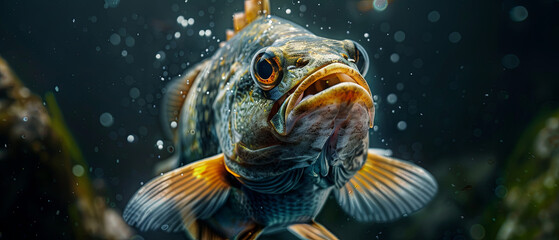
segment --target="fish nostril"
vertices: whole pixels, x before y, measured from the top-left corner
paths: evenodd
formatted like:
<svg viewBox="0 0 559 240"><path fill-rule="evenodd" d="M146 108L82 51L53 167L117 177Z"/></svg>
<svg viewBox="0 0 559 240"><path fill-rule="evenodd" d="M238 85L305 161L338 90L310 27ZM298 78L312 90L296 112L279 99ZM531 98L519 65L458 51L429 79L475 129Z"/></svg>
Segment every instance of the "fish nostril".
<svg viewBox="0 0 559 240"><path fill-rule="evenodd" d="M305 58L298 58L296 62L296 67L298 68L306 66L309 62L309 59Z"/></svg>
<svg viewBox="0 0 559 240"><path fill-rule="evenodd" d="M341 55L345 60L349 60L349 58L347 54L343 53Z"/></svg>

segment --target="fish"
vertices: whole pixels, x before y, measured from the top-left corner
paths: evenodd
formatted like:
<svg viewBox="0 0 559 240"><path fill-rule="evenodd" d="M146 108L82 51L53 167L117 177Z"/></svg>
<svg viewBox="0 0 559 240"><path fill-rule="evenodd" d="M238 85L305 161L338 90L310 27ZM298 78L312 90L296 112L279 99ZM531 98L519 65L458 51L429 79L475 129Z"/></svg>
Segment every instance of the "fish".
<svg viewBox="0 0 559 240"><path fill-rule="evenodd" d="M437 182L430 173L413 163L388 157L383 150L369 148L369 130L374 124L374 104L371 91L365 78L370 64L366 50L357 42L350 40L337 40L321 37L287 20L270 15L270 5L268 0L245 0L245 12L233 14L234 30L227 30L227 41L209 58L195 65L167 86L161 112L165 131L176 145L175 155L164 166L175 168L144 185L132 196L123 213L124 220L142 231L159 230L170 232L184 231L192 239L256 239L264 234L287 230L302 239L338 239L335 235L315 220L329 196L333 195L343 210L357 221L368 222L390 222L417 211L425 206L437 193Z"/></svg>

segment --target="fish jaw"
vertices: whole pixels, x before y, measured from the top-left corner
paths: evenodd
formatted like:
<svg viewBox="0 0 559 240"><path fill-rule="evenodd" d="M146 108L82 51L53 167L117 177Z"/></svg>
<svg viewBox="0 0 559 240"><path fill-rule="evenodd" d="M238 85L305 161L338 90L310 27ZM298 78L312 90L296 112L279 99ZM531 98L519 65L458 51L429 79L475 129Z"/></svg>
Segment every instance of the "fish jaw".
<svg viewBox="0 0 559 240"><path fill-rule="evenodd" d="M305 78L292 92L288 97L282 98L282 102L277 112L272 112L270 122L278 134L285 136L290 132L297 121L309 113L316 109L330 105L349 106L353 104L361 104L367 109L369 121L369 127L372 127L374 118L374 105L371 93L368 85L366 81L357 70L347 65L340 63L333 63L325 66L314 72Z"/></svg>

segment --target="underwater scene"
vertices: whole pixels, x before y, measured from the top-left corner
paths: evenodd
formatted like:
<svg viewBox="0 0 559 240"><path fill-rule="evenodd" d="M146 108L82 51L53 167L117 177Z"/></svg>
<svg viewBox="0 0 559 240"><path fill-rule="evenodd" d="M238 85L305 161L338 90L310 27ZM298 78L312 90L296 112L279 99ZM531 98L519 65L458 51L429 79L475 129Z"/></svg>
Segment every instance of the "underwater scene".
<svg viewBox="0 0 559 240"><path fill-rule="evenodd" d="M10 1L0 1L0 239L458 239L559 239L559 0L446 1L372 0L325 1L311 0L198 0Z"/></svg>

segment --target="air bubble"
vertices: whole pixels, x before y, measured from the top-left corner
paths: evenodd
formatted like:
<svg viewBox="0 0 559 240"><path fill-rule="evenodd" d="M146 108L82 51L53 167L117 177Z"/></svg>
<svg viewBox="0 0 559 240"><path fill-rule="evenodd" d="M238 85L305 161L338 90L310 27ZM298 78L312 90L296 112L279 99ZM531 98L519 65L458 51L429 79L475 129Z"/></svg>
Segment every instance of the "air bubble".
<svg viewBox="0 0 559 240"><path fill-rule="evenodd" d="M105 127L109 127L113 125L114 121L114 119L112 115L110 113L106 112L102 114L101 113L99 120L101 125Z"/></svg>
<svg viewBox="0 0 559 240"><path fill-rule="evenodd" d="M387 98L387 102L390 104L395 104L397 102L397 98L398 99L396 94L392 93L388 95Z"/></svg>
<svg viewBox="0 0 559 240"><path fill-rule="evenodd" d="M513 8L512 8L509 13L511 20L515 22L521 22L527 19L528 15L528 13L527 9L523 6L517 6Z"/></svg>
<svg viewBox="0 0 559 240"><path fill-rule="evenodd" d="M428 17L427 15L429 21L433 23L439 21L440 19L440 13L437 11L431 11L428 15Z"/></svg>
<svg viewBox="0 0 559 240"><path fill-rule="evenodd" d="M397 127L399 131L400 130L402 131L406 129L407 127L407 123L404 121L400 121L397 123Z"/></svg>
<svg viewBox="0 0 559 240"><path fill-rule="evenodd" d="M74 176L79 177L83 176L83 175L85 171L83 166L78 164L77 164L72 167L72 174L73 172Z"/></svg>

